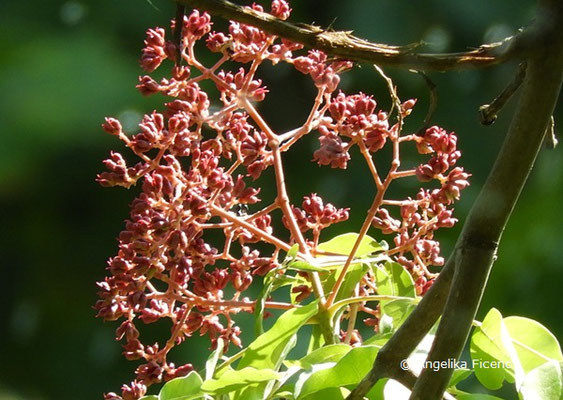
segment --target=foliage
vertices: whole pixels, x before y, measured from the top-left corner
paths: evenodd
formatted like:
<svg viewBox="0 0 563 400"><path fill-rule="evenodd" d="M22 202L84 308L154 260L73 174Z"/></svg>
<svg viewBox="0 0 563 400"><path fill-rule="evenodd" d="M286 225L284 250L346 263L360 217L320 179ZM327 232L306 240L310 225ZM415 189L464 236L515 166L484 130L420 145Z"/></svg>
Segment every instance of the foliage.
<svg viewBox="0 0 563 400"><path fill-rule="evenodd" d="M156 398L162 400L221 398L234 400L251 398L248 391L252 388L252 398L269 399L344 399L349 392L369 371L379 349L385 343L385 338L376 344L366 344L355 347L343 343L328 345L311 352L300 359L286 359L287 353L278 358L278 363L264 363L262 359L253 357L253 363L239 363L236 368L232 368L233 359L244 357L246 349L227 359L210 375L205 371L209 379L204 380L194 371L185 377L176 378L165 384ZM498 389L504 378L515 381L521 399L559 399L562 394L561 364L563 357L560 347L551 333L537 322L521 317L502 318L497 310L492 309L482 323L476 322L477 327L472 336L470 360L459 362L447 391L461 400L480 399L499 399L493 396L467 394L457 389L456 385L474 373L482 384L489 389ZM367 394L369 400L395 400L404 398L404 389L394 381L384 379ZM264 354L274 353L277 345L272 339L280 334L281 324L276 323L271 329L250 344L249 348L260 347ZM431 333L406 362L404 369L421 370L435 334ZM303 325L303 319L288 311L284 315L285 329L290 329L295 336ZM307 307L315 313L317 304ZM439 370L439 365L427 366ZM148 400L154 398L146 395L143 399Z"/></svg>

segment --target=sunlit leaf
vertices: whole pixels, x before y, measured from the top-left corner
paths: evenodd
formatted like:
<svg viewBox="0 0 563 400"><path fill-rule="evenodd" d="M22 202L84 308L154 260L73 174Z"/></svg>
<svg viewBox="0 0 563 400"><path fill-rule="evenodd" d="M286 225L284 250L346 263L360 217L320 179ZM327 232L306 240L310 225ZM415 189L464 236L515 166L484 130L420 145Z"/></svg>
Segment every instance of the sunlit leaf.
<svg viewBox="0 0 563 400"><path fill-rule="evenodd" d="M350 389L335 387L331 387L301 398L304 400L345 400L350 393Z"/></svg>
<svg viewBox="0 0 563 400"><path fill-rule="evenodd" d="M456 394L456 399L459 400L506 400L495 396L483 394L459 393L461 394Z"/></svg>
<svg viewBox="0 0 563 400"><path fill-rule="evenodd" d="M286 258L291 259L295 258L299 250L299 246L298 244L295 244L288 250Z"/></svg>
<svg viewBox="0 0 563 400"><path fill-rule="evenodd" d="M389 340L392 335L392 333L379 333L381 334L376 334L371 337L363 342L363 345L375 345L381 347L383 347L388 340Z"/></svg>
<svg viewBox="0 0 563 400"><path fill-rule="evenodd" d="M217 345L216 349L212 352L205 365L205 379L207 380L212 379L214 374L217 363L220 358L223 354L224 346L224 340L221 338L217 338Z"/></svg>
<svg viewBox="0 0 563 400"><path fill-rule="evenodd" d="M374 268L378 293L382 295L397 296L415 298L416 292L413 279L411 275L401 264L394 262L385 262L384 264L378 265ZM381 301L380 306L382 313L382 321L385 322L385 316L390 317L392 321L393 330L397 329L406 319L415 307L411 301L398 299L394 300ZM384 325L379 328L385 328ZM380 330L385 331L385 329Z"/></svg>
<svg viewBox="0 0 563 400"><path fill-rule="evenodd" d="M460 382L468 378L472 373L473 372L469 369L463 368L459 368L454 370L447 387L452 387L456 385Z"/></svg>
<svg viewBox="0 0 563 400"><path fill-rule="evenodd" d="M326 272L327 270L328 269L316 266L315 266L305 261L298 260L294 261L293 261L288 264L288 268L294 270L298 271L311 272Z"/></svg>
<svg viewBox="0 0 563 400"><path fill-rule="evenodd" d="M396 300L382 301L380 303L380 308L383 314L390 317L392 321L393 328L396 330L407 318L416 306L412 301L404 299L394 299Z"/></svg>
<svg viewBox="0 0 563 400"><path fill-rule="evenodd" d="M270 330L261 335L253 342L248 347L238 364L238 369L249 367L260 369L274 368L280 361L280 357L289 341L296 332L313 316L318 312L318 300L303 307L295 308L287 311L279 317Z"/></svg>
<svg viewBox="0 0 563 400"><path fill-rule="evenodd" d="M314 325L313 325L307 351L307 353L310 353L315 350L320 348L325 344L325 340L320 326L318 324Z"/></svg>
<svg viewBox="0 0 563 400"><path fill-rule="evenodd" d="M522 367L525 373L529 372L543 364L551 360L556 361L563 361L563 357L559 343L553 334L546 328L538 322L527 318L515 316L507 317L503 320L512 340Z"/></svg>
<svg viewBox="0 0 563 400"><path fill-rule="evenodd" d="M275 371L270 369L258 369L250 367L247 367L239 370L231 370L226 372L219 378L205 381L201 386L201 390L207 393L217 395L234 391L254 383L266 382L274 379L278 379L281 375Z"/></svg>
<svg viewBox="0 0 563 400"><path fill-rule="evenodd" d="M555 362L547 362L534 369L527 374L519 391L523 400L550 399L559 400L562 395L562 373L560 364Z"/></svg>
<svg viewBox="0 0 563 400"><path fill-rule="evenodd" d="M297 366L303 369L307 369L313 367L311 365L329 362L337 362L348 352L353 348L349 345L345 344L334 344L323 347L311 352L299 360L287 360L283 363L288 367Z"/></svg>
<svg viewBox="0 0 563 400"><path fill-rule="evenodd" d="M189 400L204 396L203 395L201 388L203 381L197 372L193 371L184 377L176 378L171 380L164 385L159 393L158 400Z"/></svg>
<svg viewBox="0 0 563 400"><path fill-rule="evenodd" d="M369 269L369 266L365 264L353 264L348 269L345 277L335 299L337 301L352 296L356 286ZM340 274L343 267L339 267L323 281L323 288L328 294L333 288L337 278Z"/></svg>
<svg viewBox="0 0 563 400"><path fill-rule="evenodd" d="M380 347L374 346L362 346L351 350L339 361L333 367L316 372L311 375L304 384L299 397L300 399L310 394L324 389L352 385L359 383L370 370L377 353Z"/></svg>
<svg viewBox="0 0 563 400"><path fill-rule="evenodd" d="M366 395L367 399L370 400L386 400L384 394L384 389L386 385L389 380L387 379L380 379L370 390Z"/></svg>
<svg viewBox="0 0 563 400"><path fill-rule="evenodd" d="M347 233L335 237L329 241L319 244L317 248L320 250L331 253L343 255L349 255L351 252L358 238L358 234L354 233ZM365 235L362 239L356 252L355 257L361 257L380 251L387 250L385 241L380 243L369 236Z"/></svg>
<svg viewBox="0 0 563 400"><path fill-rule="evenodd" d="M521 387L526 380L530 380L527 375L546 363L557 363L563 361L563 356L558 342L551 332L537 322L527 318L519 317L509 317L502 319L502 315L496 309L492 309L485 318L481 326L475 330L471 340L470 348L476 375L480 382L489 389L496 389L501 387L504 379L516 382L517 389ZM544 370L538 369L538 374Z"/></svg>
<svg viewBox="0 0 563 400"><path fill-rule="evenodd" d="M254 328L256 337L257 337L264 333L263 324L265 305L266 300L270 295L274 291L281 287L291 285L291 286L296 285L303 280L296 277L288 275L280 275L277 270L271 270L266 276L264 280L264 285L260 293L256 299L254 314L255 320Z"/></svg>
<svg viewBox="0 0 563 400"><path fill-rule="evenodd" d="M406 297L416 297L416 292L413 280L411 275L401 264L394 262L386 262L375 269L376 280L377 284L378 294L382 295L386 295Z"/></svg>
<svg viewBox="0 0 563 400"><path fill-rule="evenodd" d="M476 328L471 339L470 349L472 361L476 377L486 388L493 390L500 389L505 378L505 370L502 368L488 368L491 362L501 361L509 364L511 361L501 339L502 321L502 316L499 311L493 308L487 314L480 327Z"/></svg>
<svg viewBox="0 0 563 400"><path fill-rule="evenodd" d="M320 371L332 368L337 363L333 362L326 362L312 365L310 369L304 372L299 375L294 387L294 397L299 398L304 384L312 375Z"/></svg>

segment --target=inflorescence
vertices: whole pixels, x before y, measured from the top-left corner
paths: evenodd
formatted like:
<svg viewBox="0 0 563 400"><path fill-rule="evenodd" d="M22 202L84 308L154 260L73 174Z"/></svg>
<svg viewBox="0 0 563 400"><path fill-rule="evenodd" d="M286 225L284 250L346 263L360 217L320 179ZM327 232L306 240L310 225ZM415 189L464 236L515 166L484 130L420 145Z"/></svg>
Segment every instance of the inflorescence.
<svg viewBox="0 0 563 400"><path fill-rule="evenodd" d="M214 32L209 14L194 11L183 20L181 46L167 39L163 28L148 29L140 66L150 74L168 59L172 62L171 77L157 81L147 75L141 76L137 87L144 96L160 93L169 98L164 110L145 115L135 136L125 134L119 121L108 117L102 129L120 139L139 159L138 164L128 165L120 153L112 152L97 180L103 186L141 186L140 194L132 201L130 215L119 237L119 253L108 261L108 276L98 284L100 300L95 305L99 317L107 321L122 320L115 337L123 343L123 354L129 360L143 360L131 385L123 385L122 394L108 393L106 399L137 399L145 394L147 386L190 373L192 364L175 365L168 358L169 350L194 334L208 335L214 348L219 338L241 347L240 330L232 316L240 312L252 312L256 303L243 295L254 279L276 268L283 273L279 256L297 243L301 259L314 259L322 229L348 219L349 210L325 203L319 195L312 193L296 206L287 196L282 155L307 133L317 133L320 146L311 157L318 164L346 170L352 146L357 146L371 172L376 193L364 226L378 229L384 235L392 235L393 246L384 253L404 266L413 276L419 296L429 288L435 275L427 268L444 264L434 233L437 229L455 225L451 206L468 184L468 174L455 165L460 156L456 135L434 125L422 134L402 135L403 121L411 112L416 100L395 104L396 122L391 121L392 112L380 111L371 95L337 92L341 73L354 66L346 60L329 60L324 53L315 49L305 52L300 45L243 24L231 21L227 33ZM257 74L260 65L268 60L273 64L286 63L311 78L318 91L305 122L286 133L275 133L255 107L268 95L268 90ZM414 175L421 182L438 181L439 189L421 189L414 197L396 201L384 198L391 181ZM171 320L170 338L164 343L143 344L138 330L139 323L149 324L163 319ZM419 153L431 157L414 170L399 171L400 159L399 146L408 142L414 143ZM268 167L274 170L277 194L272 204L261 204L259 188L252 185ZM299 302L312 295L325 299L314 273L299 273L310 283L292 288ZM386 176L381 176L372 156L388 144L392 147L393 159ZM202 39L218 59L210 68L196 58L194 44ZM359 284L358 296L377 293L373 275L368 272ZM273 0L270 14L287 20L291 10L284 0ZM363 322L377 329L378 311L362 303L359 310L370 315ZM207 79L218 89L218 98L211 98L199 85ZM267 301L266 308L288 309L299 305ZM259 242L271 245L269 253L260 252L252 245ZM211 243L210 230L222 233L222 243ZM254 212L245 214L235 211L250 204ZM287 232L273 232L273 225L287 228ZM357 330L349 330L356 340L360 340ZM223 70L228 65L241 65L231 70ZM254 10L263 11L259 5L253 5ZM272 224L275 217L283 224Z"/></svg>

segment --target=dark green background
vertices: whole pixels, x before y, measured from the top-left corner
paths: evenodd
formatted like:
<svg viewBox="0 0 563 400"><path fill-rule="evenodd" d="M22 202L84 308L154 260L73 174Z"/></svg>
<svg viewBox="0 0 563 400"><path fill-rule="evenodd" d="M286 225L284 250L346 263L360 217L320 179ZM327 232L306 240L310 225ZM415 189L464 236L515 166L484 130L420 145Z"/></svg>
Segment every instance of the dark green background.
<svg viewBox="0 0 563 400"><path fill-rule="evenodd" d="M132 379L135 363L124 361L112 334L117 324L94 319L95 281L104 277L105 260L116 252L116 240L134 193L119 189L103 189L93 181L110 149L122 150L119 143L99 128L105 115L120 116L131 123L161 103L159 98L144 98L134 89L140 71L137 60L146 28L166 24L173 14L173 5L168 0L153 0L157 10L144 0L60 1L25 1L3 0L0 4L0 246L1 261L0 301L0 399L94 399ZM563 162L560 149L542 152L505 233L479 316L494 305L505 315L522 315L539 320L561 339L563 332L561 313L562 242ZM500 39L528 23L534 12L534 1L399 1L395 0L307 1L295 1L293 20L332 26L336 29L354 30L357 35L375 41L406 45L422 38L431 43L426 51L453 51ZM439 104L433 122L459 134L459 146L465 154L459 163L472 173L471 184L456 207L456 216L463 221L495 157L507 127L513 103L509 105L492 128L478 125L477 108L492 99L512 77L515 64L483 70L429 74L438 86ZM317 142L312 138L286 156L287 178L296 203L301 195L317 191L337 205L353 208L351 219L342 229L357 230L374 191L363 163L353 164L348 172L321 168L309 162ZM299 74L292 74L288 68L265 68L264 75L272 92L262 109L275 128L282 130L296 126L291 121L301 121L313 91L312 83ZM398 85L401 98L419 97L419 103L406 130L416 130L426 111L429 93L420 77L407 72L388 70ZM361 90L375 96L384 108L389 104L384 83L368 65L343 75L342 88L350 93ZM207 352L207 341L195 339L194 346L186 345L179 356L200 364ZM459 227L440 234L445 254L451 249ZM414 193L416 181L394 188L396 194Z"/></svg>

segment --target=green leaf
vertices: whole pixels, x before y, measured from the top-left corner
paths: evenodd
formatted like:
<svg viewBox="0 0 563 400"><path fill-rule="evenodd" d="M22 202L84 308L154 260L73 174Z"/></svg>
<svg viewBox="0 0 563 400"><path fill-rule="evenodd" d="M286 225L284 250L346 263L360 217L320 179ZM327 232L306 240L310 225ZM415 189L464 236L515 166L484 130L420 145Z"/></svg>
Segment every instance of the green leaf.
<svg viewBox="0 0 563 400"><path fill-rule="evenodd" d="M408 271L400 264L395 262L386 262L383 264L375 267L375 274L378 294L385 295L407 297L416 298L416 291L412 277ZM392 318L393 329L397 329L406 319L415 307L413 303L407 300L397 299L398 300L381 301L380 306L383 316L388 316ZM386 321L383 317L381 321Z"/></svg>
<svg viewBox="0 0 563 400"><path fill-rule="evenodd" d="M264 333L263 324L263 317L266 299L270 296L270 293L281 287L289 285L294 285L302 281L301 279L288 275L278 275L278 269L276 268L268 273L264 279L264 285L260 293L257 298L254 312L255 322L254 326L255 334L257 337Z"/></svg>
<svg viewBox="0 0 563 400"><path fill-rule="evenodd" d="M416 297L416 292L413 280L410 274L401 264L394 262L387 262L382 265L378 266L375 271L378 294L405 297Z"/></svg>
<svg viewBox="0 0 563 400"><path fill-rule="evenodd" d="M385 334L392 334L394 331L394 321L392 317L384 313L382 313L379 322L379 332Z"/></svg>
<svg viewBox="0 0 563 400"><path fill-rule="evenodd" d="M267 397L264 393L271 393L277 385L282 385L286 380L290 378L293 373L298 371L294 369L293 371L286 370L278 381L271 381L257 386L252 392L259 396L260 400ZM297 336L295 333L286 344L281 353L273 369L277 372L285 359L289 353L295 346L297 342ZM242 397L242 400L246 400L248 397Z"/></svg>
<svg viewBox="0 0 563 400"><path fill-rule="evenodd" d="M204 392L216 395L227 393L246 387L251 384L256 383L266 382L271 380L278 379L281 375L275 371L270 369L258 369L250 367L247 367L240 370L230 370L226 372L219 378L205 381L201 386L201 388Z"/></svg>
<svg viewBox="0 0 563 400"><path fill-rule="evenodd" d="M459 383L460 382L466 379L472 374L472 370L463 368L459 368L454 370L451 378L448 384L447 388L453 387Z"/></svg>
<svg viewBox="0 0 563 400"><path fill-rule="evenodd" d="M516 316L505 317L503 321L512 341L521 365L525 373L528 373L541 365L552 360L561 362L563 359L560 346L554 335L546 328L538 322L527 318Z"/></svg>
<svg viewBox="0 0 563 400"><path fill-rule="evenodd" d="M158 400L187 400L202 397L201 387L203 382L201 378L197 372L193 371L186 376L173 379L166 383L162 388L158 396Z"/></svg>
<svg viewBox="0 0 563 400"><path fill-rule="evenodd" d="M159 400L158 396L154 395L146 395L148 396L144 396L138 400Z"/></svg>
<svg viewBox="0 0 563 400"><path fill-rule="evenodd" d="M376 346L363 346L351 349L337 364L330 368L314 372L305 382L299 395L299 399L303 398L311 394L327 388L336 388L359 383L370 370L379 348Z"/></svg>
<svg viewBox="0 0 563 400"><path fill-rule="evenodd" d="M263 391L263 387L265 383L261 384L252 384L240 389L237 393L233 395L232 400L264 400ZM270 381L273 382L275 381Z"/></svg>
<svg viewBox="0 0 563 400"><path fill-rule="evenodd" d="M384 391L386 385L389 380L385 378L386 379L379 379L376 384L372 387L365 397L366 397L370 400L385 400Z"/></svg>
<svg viewBox="0 0 563 400"><path fill-rule="evenodd" d="M354 292L357 285L369 269L369 266L365 264L355 264L350 266L348 270L338 293L335 299L337 301L352 296ZM337 270L337 277L340 273L340 268Z"/></svg>
<svg viewBox="0 0 563 400"><path fill-rule="evenodd" d="M282 373L283 375L280 379L276 381L272 381L268 383L265 391L263 397L265 399L270 399L274 396L279 396L279 392L286 392L290 390L291 396L286 396L287 399L293 399L293 394L294 384L287 384L287 381L291 379L293 376L301 371L301 368L295 366L290 367Z"/></svg>
<svg viewBox="0 0 563 400"><path fill-rule="evenodd" d="M319 244L317 248L324 251L331 253L343 255L349 255L359 235L355 233L347 233L335 237L329 241ZM387 244L384 242L379 243L374 239L369 236L365 235L362 239L356 252L355 257L361 257L380 251L387 250Z"/></svg>
<svg viewBox="0 0 563 400"><path fill-rule="evenodd" d="M500 388L504 379L511 381L516 381L517 388L522 385L528 373L546 363L563 361L560 347L555 337L547 329L537 322L524 317L508 317L504 319L498 310L492 309L485 318L482 324L473 334L470 347L476 375L480 382L490 389ZM486 364L493 362L501 362L500 366L496 368Z"/></svg>
<svg viewBox="0 0 563 400"><path fill-rule="evenodd" d="M344 400L350 394L350 390L344 388L333 387L325 389L307 396L302 399L304 400Z"/></svg>
<svg viewBox="0 0 563 400"><path fill-rule="evenodd" d="M519 391L523 400L552 400L550 399L557 400L561 398L563 389L561 368L559 363L551 362L547 362L534 369L525 376L523 383Z"/></svg>
<svg viewBox="0 0 563 400"><path fill-rule="evenodd" d="M261 335L253 342L248 347L239 362L237 369L241 369L247 367L252 367L260 369L274 368L280 361L280 357L288 343L296 332L313 316L318 312L318 301L314 301L306 306L292 309L287 311L279 317L270 330Z"/></svg>
<svg viewBox="0 0 563 400"><path fill-rule="evenodd" d="M264 333L263 322L265 306L266 299L268 298L273 288L273 282L265 282L265 283L261 291L256 300L254 312L255 323L254 324L254 330L256 337L260 336Z"/></svg>
<svg viewBox="0 0 563 400"><path fill-rule="evenodd" d="M480 327L476 328L471 338L470 351L475 374L478 380L487 388L492 390L501 389L505 376L505 370L502 368L489 368L490 363L496 361L501 361L507 363L512 363L501 340L502 320L502 316L499 311L493 308L487 314Z"/></svg>
<svg viewBox="0 0 563 400"><path fill-rule="evenodd" d="M349 345L345 344L333 344L318 349L308 354L299 360L288 360L283 363L287 368L294 366L300 367L302 369L308 369L312 367L312 365L328 362L337 362L348 352L353 348Z"/></svg>
<svg viewBox="0 0 563 400"><path fill-rule="evenodd" d="M305 261L298 260L294 260L296 261L293 261L288 264L288 268L293 270L309 272L326 272L327 270L328 269L316 266L315 266Z"/></svg>
<svg viewBox="0 0 563 400"><path fill-rule="evenodd" d="M274 394L272 398L273 400L278 399L288 400L289 399L294 399L292 391L284 390L285 391L280 391Z"/></svg>
<svg viewBox="0 0 563 400"><path fill-rule="evenodd" d="M345 277L335 299L335 301L350 297L354 292L356 286L369 269L369 266L365 264L353 264L348 269ZM323 281L323 288L326 293L330 292L333 288L337 278L340 274L343 268L341 265Z"/></svg>
<svg viewBox="0 0 563 400"><path fill-rule="evenodd" d="M337 364L334 362L329 362L325 363L317 364L312 365L311 369L307 370L299 374L294 386L294 397L297 398L299 397L303 387L304 383L308 380L310 376L319 371L331 368Z"/></svg>
<svg viewBox="0 0 563 400"><path fill-rule="evenodd" d="M396 330L407 318L416 306L413 302L405 299L395 299L397 300L384 301L380 302L380 307L383 314L390 317L392 320L393 329Z"/></svg>
<svg viewBox="0 0 563 400"><path fill-rule="evenodd" d="M456 394L456 399L459 400L505 400L503 399L495 396L483 394L473 394L460 392L459 394Z"/></svg>
<svg viewBox="0 0 563 400"><path fill-rule="evenodd" d="M287 254L286 259L292 259L296 257L299 250L299 244L295 244L288 250Z"/></svg>
<svg viewBox="0 0 563 400"><path fill-rule="evenodd" d="M307 353L311 353L313 351L320 348L325 344L325 340L322 331L321 327L317 324L313 325L311 335L308 346Z"/></svg>
<svg viewBox="0 0 563 400"><path fill-rule="evenodd" d="M217 346L215 350L211 354L206 362L205 367L205 381L213 378L218 361L223 354L224 346L224 340L221 338L217 338Z"/></svg>
<svg viewBox="0 0 563 400"><path fill-rule="evenodd" d="M380 333L374 335L370 338L364 341L362 345L375 345L381 347L383 347L391 337L393 333Z"/></svg>

